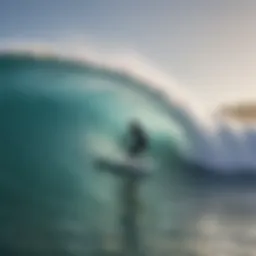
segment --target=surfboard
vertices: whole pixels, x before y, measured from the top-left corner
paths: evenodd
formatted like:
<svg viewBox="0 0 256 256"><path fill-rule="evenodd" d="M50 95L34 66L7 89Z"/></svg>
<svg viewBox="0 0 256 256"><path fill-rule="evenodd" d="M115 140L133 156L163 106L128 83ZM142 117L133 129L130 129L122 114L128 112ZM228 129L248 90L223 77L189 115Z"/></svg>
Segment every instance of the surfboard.
<svg viewBox="0 0 256 256"><path fill-rule="evenodd" d="M150 175L153 171L153 166L151 162L148 158L138 159L131 159L129 158L125 159L121 159L101 158L103 159L98 159L96 163L97 167L101 169L99 170L104 170L112 173L118 176L122 177L126 176L130 176L138 178L143 178Z"/></svg>

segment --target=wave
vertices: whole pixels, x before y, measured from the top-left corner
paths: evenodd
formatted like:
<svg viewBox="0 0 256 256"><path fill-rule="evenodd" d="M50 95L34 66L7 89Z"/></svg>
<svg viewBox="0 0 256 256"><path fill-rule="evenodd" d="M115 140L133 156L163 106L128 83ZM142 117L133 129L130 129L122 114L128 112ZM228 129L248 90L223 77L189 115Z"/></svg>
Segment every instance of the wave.
<svg viewBox="0 0 256 256"><path fill-rule="evenodd" d="M28 251L34 255L64 255L89 254L102 246L101 238L119 234L117 219L120 203L115 200L119 185L112 176L99 173L94 161L104 157L111 157L114 161L125 156L124 144L127 125L134 118L139 119L150 136L150 148L149 153L154 162L155 169L151 177L141 187L141 199L147 206L148 211L144 214L145 224L142 233L155 235L159 231L168 230L181 222L188 226L183 217L176 218L188 214L189 224L198 225L191 216L191 208L183 208L184 204L200 205L187 201L187 194L193 194L188 185L195 180L208 188L213 184L224 182L224 188L229 181L233 184L251 181L254 168L255 133L253 129L236 130L227 124L216 121L202 111L203 107L195 104L191 97L180 91L172 80L162 79L160 73L151 68L144 68L142 64L131 61L128 66L121 65L119 61L104 62L97 56L84 57L49 51L36 50L31 46L26 49L17 50L16 46L12 49L2 49L0 56L0 157L1 249L1 255L27 255ZM210 193L205 190L203 194ZM122 63L126 64L125 58Z"/></svg>
<svg viewBox="0 0 256 256"><path fill-rule="evenodd" d="M176 82L150 66L145 64L136 57L132 58L121 57L113 58L109 61L96 55L76 49L76 52L66 51L43 46L37 47L29 45L17 47L8 45L9 47L1 47L0 62L0 71L5 72L17 69L25 70L37 79L46 79L51 85L38 86L40 92L44 88L44 94L48 90L47 98L52 93L57 93L57 88L61 91L61 86L74 94L81 92L74 100L81 101L84 96L84 101L91 97L95 97L95 103L89 100L87 103L92 111L91 115L97 115L98 120L106 119L109 127L104 128L113 133L107 140L111 140L112 148L119 143L115 141L114 134L123 131L129 120L137 117L145 125L146 129L158 131L158 133L172 138L170 144L175 145L175 149L171 146L171 154L176 156L188 165L194 165L204 169L225 174L231 174L246 170L254 171L256 164L254 156L256 148L255 143L256 134L253 129L246 128L236 131L233 126L213 118L210 114L205 112L203 107L197 100L187 93L179 89ZM54 73L59 74L74 74L75 82L71 76L65 80L61 81L54 77ZM96 134L90 134L91 140L97 144L100 137ZM51 72L51 77L44 77L43 71ZM27 86L26 90L32 92L33 86ZM118 113L114 113L114 109L118 109ZM107 111L105 116L101 111ZM117 127L112 129L111 125ZM70 79L70 85L67 84Z"/></svg>

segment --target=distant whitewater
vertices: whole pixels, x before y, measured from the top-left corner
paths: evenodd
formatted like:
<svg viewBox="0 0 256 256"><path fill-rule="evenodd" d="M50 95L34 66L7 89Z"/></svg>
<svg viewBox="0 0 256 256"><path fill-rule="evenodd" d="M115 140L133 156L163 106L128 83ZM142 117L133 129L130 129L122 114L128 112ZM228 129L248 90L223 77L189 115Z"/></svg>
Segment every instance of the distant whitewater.
<svg viewBox="0 0 256 256"><path fill-rule="evenodd" d="M210 122L193 108L190 101L183 100L168 86L168 82L158 81L142 74L139 70L133 72L120 65L109 65L89 59L85 60L58 55L21 51L3 51L0 56L0 116L1 120L0 133L0 179L1 215L0 219L1 231L1 248L9 254L10 249L20 252L46 250L48 255L61 255L69 250L79 255L102 242L98 235L103 229L105 233L116 228L117 203L113 198L118 185L111 177L99 174L94 164L95 159L107 156L114 157L124 157L124 138L128 123L134 118L140 121L149 135L151 147L148 154L153 158L157 167L153 176L143 188L143 196L152 209L161 208L167 198L166 191L175 187L179 180L218 174L253 173L256 166L256 134L252 131L235 131L225 124ZM146 228L160 228L170 224L166 216L154 222L155 227ZM147 216L148 223L153 223L151 217ZM152 72L153 77L158 74Z"/></svg>

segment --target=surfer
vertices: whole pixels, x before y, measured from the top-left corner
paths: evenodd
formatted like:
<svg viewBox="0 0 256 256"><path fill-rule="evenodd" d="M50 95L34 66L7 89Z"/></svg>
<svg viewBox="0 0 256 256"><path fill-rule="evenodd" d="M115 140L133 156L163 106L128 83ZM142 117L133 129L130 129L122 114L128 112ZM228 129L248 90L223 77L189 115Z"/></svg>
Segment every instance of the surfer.
<svg viewBox="0 0 256 256"><path fill-rule="evenodd" d="M139 256L143 255L141 238L139 232L138 224L139 202L138 204L139 187L141 180L149 174L140 166L140 158L144 152L148 149L148 138L144 130L138 121L134 120L130 122L128 129L128 134L126 134L128 138L128 142L126 148L126 152L128 159L121 164L109 161L104 160L98 161L98 167L105 169L112 173L121 179L122 184L120 194L120 202L122 210L121 224L123 231L122 237L123 251L123 255L128 256ZM134 161L137 159L139 162Z"/></svg>
<svg viewBox="0 0 256 256"><path fill-rule="evenodd" d="M123 237L124 254L129 256L134 255L142 255L142 245L139 232L138 225L138 220L139 204L138 202L139 186L142 176L132 172L131 175L124 177L123 182L123 186L121 198L121 203L123 206L123 212L122 225L124 230ZM127 151L128 155L133 162L133 158L141 156L142 153L147 150L148 146L148 140L147 136L145 132L141 126L138 121L132 121L129 126L129 132L128 130L129 139L129 143Z"/></svg>

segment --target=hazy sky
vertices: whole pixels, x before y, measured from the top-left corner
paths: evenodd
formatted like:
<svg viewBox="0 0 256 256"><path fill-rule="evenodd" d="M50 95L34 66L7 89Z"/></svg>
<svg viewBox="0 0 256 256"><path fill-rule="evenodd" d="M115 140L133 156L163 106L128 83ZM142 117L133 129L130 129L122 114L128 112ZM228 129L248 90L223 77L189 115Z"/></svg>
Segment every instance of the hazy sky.
<svg viewBox="0 0 256 256"><path fill-rule="evenodd" d="M214 105L222 99L228 96L235 99L239 97L256 99L256 0L250 0L124 0L0 0L0 41L9 38L32 40L50 40L84 37L103 45L118 45L125 48L132 48L153 61L167 73L180 81L181 86L195 93L198 98L210 106Z"/></svg>

